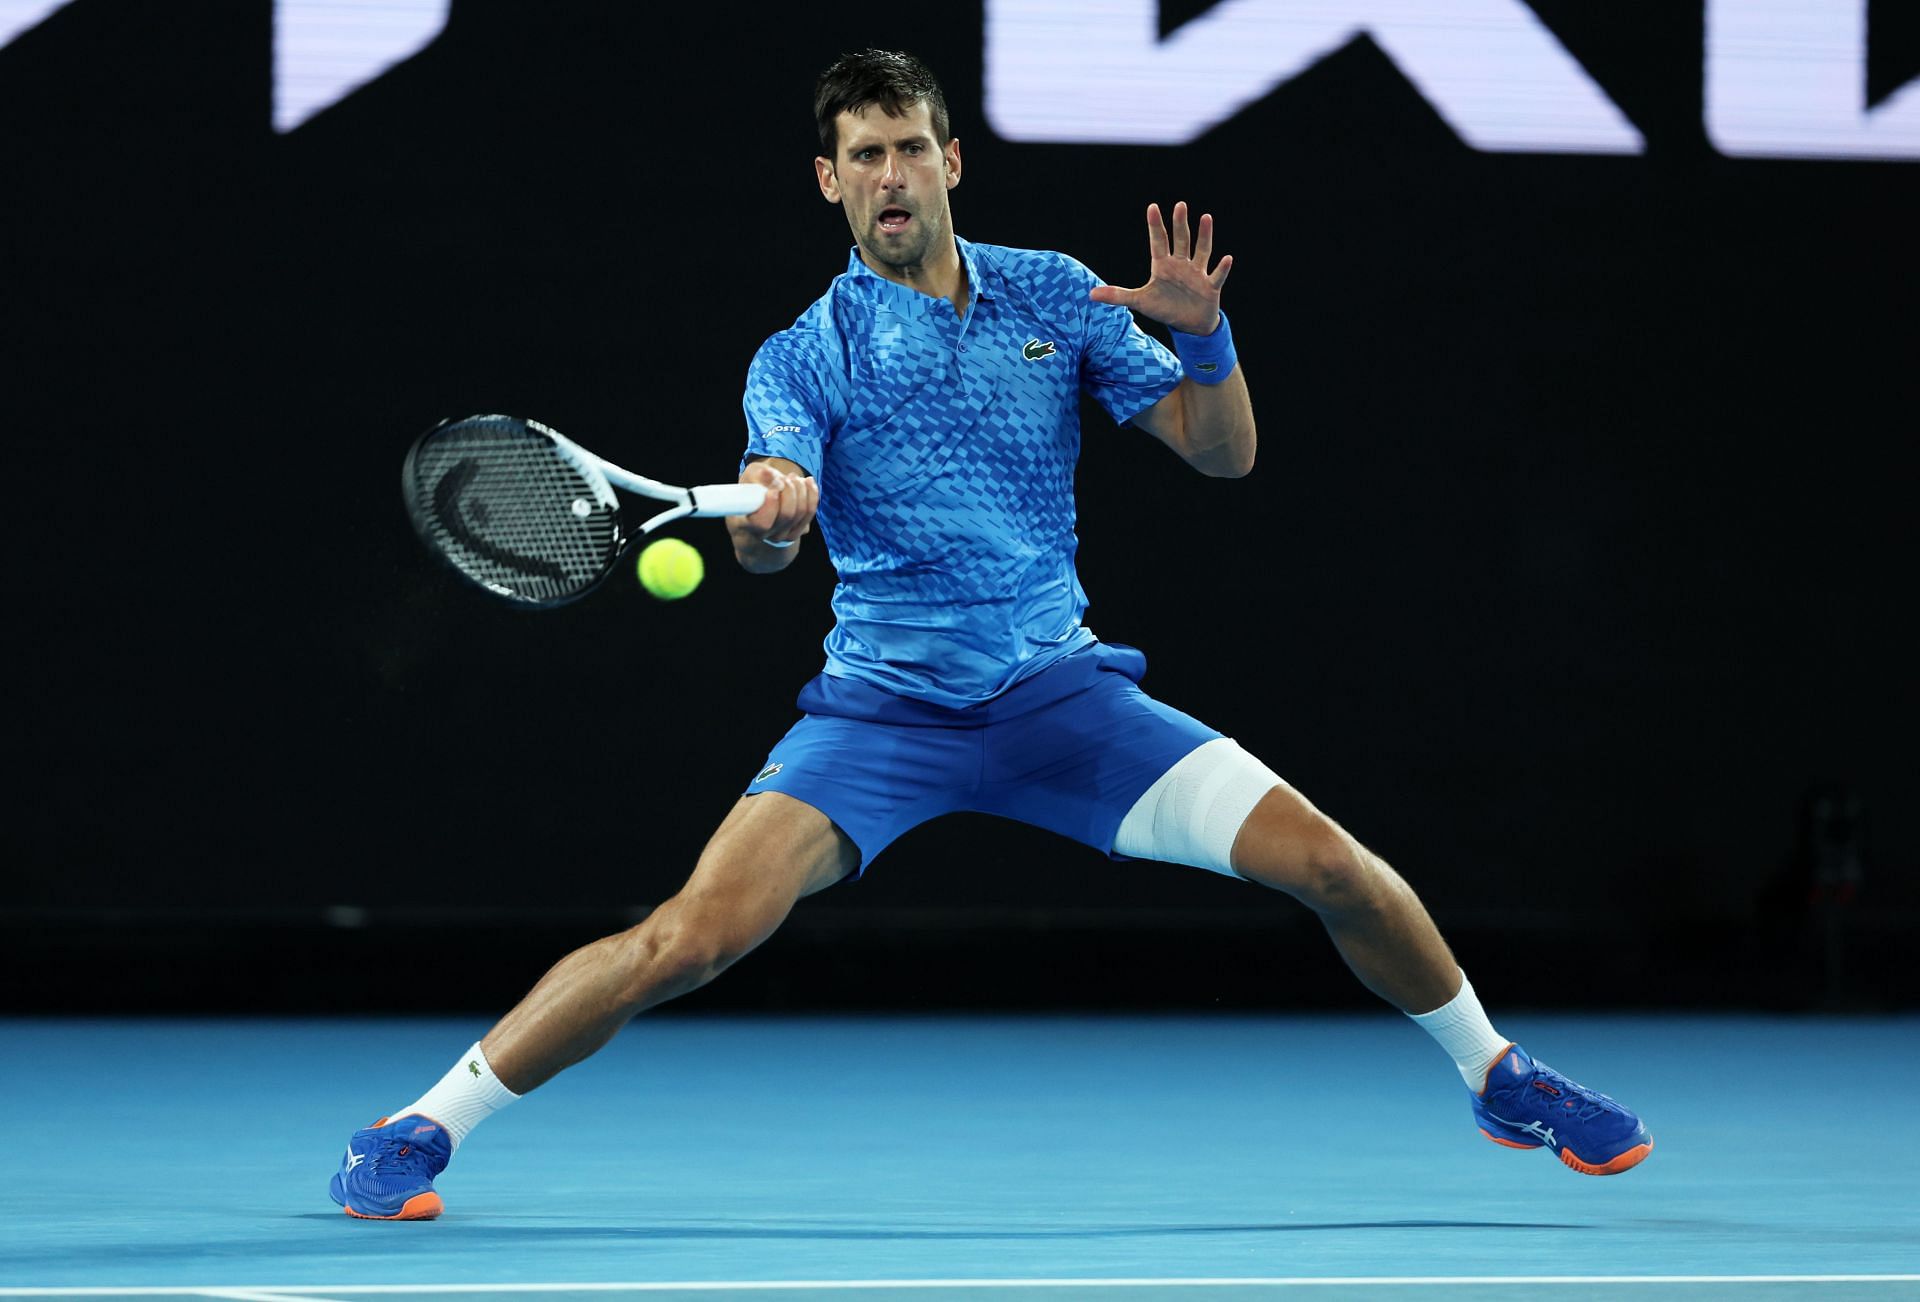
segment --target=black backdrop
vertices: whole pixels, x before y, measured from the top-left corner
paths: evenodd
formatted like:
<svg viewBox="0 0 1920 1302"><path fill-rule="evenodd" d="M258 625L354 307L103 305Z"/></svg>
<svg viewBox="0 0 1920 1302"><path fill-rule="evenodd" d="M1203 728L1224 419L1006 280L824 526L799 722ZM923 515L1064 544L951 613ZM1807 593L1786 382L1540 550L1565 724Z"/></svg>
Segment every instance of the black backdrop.
<svg viewBox="0 0 1920 1302"><path fill-rule="evenodd" d="M743 439L738 394L751 351L823 291L850 239L812 183L811 77L845 47L888 43L920 52L946 80L968 171L952 202L970 239L1067 249L1115 282L1143 277L1142 207L1183 197L1213 213L1236 266L1227 301L1263 427L1259 469L1236 483L1198 478L1150 440L1090 412L1081 474L1081 567L1097 632L1149 651L1149 689L1238 737L1404 871L1500 1002L1882 1004L1917 998L1900 946L1920 937L1912 637L1917 165L1724 158L1702 132L1700 6L1535 0L1538 14L1647 138L1639 157L1475 153L1364 38L1185 148L1030 145L998 140L983 118L980 7L723 15L624 3L454 3L447 31L419 55L287 135L271 130L272 4L253 0L158 6L78 0L0 51L0 345L10 444L14 746L3 998L11 1009L493 1005L560 952L672 893L820 662L831 574L818 548L777 579L740 574L716 525L678 528L708 559L707 585L668 607L625 580L556 615L509 612L435 570L399 510L396 467L407 440L441 416L496 409L540 417L616 460L680 482L730 476ZM1301 909L1209 875L1106 859L1039 833L961 816L910 834L867 877L804 904L786 934L694 1005L1127 1003L1286 1006L1362 999ZM1915 72L1916 33L1877 3L1870 79L1881 95ZM457 981L437 976L451 949L494 957ZM1822 879L1857 877L1833 907L1809 908Z"/></svg>

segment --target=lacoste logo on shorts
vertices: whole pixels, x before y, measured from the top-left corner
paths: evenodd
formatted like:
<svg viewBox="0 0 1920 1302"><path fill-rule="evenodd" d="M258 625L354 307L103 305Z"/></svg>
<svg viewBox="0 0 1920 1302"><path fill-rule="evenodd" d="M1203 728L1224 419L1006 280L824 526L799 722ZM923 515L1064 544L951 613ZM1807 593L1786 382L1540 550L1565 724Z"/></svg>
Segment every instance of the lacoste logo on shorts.
<svg viewBox="0 0 1920 1302"><path fill-rule="evenodd" d="M753 783L758 783L782 771L784 764L776 762L768 766L753 779Z"/></svg>
<svg viewBox="0 0 1920 1302"><path fill-rule="evenodd" d="M1041 341L1036 338L1030 340L1023 346L1022 353L1024 359L1029 361L1038 360L1055 354L1056 350L1053 341Z"/></svg>

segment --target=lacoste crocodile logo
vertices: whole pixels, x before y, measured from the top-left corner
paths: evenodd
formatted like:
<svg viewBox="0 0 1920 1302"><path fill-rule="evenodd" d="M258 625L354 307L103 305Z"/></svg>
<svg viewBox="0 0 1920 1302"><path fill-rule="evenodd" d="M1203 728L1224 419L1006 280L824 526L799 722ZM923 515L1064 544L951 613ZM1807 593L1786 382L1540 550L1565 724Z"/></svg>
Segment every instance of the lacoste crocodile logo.
<svg viewBox="0 0 1920 1302"><path fill-rule="evenodd" d="M1053 341L1041 341L1036 338L1030 340L1023 346L1022 353L1024 359L1028 361L1038 360L1055 354L1056 350Z"/></svg>

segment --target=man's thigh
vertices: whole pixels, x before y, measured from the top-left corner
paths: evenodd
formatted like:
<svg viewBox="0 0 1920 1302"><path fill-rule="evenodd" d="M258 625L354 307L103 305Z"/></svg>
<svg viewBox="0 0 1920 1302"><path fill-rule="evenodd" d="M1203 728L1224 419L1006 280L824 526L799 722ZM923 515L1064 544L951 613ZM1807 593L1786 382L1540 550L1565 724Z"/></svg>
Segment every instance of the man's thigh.
<svg viewBox="0 0 1920 1302"><path fill-rule="evenodd" d="M966 809L981 766L982 730L899 725L807 714L777 743L743 794L749 797L773 791L808 804L825 816L858 847L860 870L905 831L940 814Z"/></svg>
<svg viewBox="0 0 1920 1302"><path fill-rule="evenodd" d="M1187 754L1223 734L1150 696L1121 673L1102 673L1088 690L990 728L983 785L972 808L1046 828L1106 853L1113 851L1115 833L1127 813L1152 785Z"/></svg>
<svg viewBox="0 0 1920 1302"><path fill-rule="evenodd" d="M770 800L739 799L709 840L682 895L710 894L765 897L786 904L829 887L858 868L859 850L844 833L816 808L778 793L768 793Z"/></svg>

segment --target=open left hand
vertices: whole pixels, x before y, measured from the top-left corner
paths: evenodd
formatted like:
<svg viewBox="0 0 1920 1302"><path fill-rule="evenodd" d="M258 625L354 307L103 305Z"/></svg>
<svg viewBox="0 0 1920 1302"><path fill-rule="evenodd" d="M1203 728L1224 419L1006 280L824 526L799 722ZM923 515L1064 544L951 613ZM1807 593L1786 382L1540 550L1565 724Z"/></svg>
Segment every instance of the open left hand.
<svg viewBox="0 0 1920 1302"><path fill-rule="evenodd" d="M1156 203L1147 207L1151 273L1147 285L1131 289L1108 285L1096 287L1089 293L1093 301L1123 305L1173 329L1196 335L1208 335L1218 326L1221 291L1232 267L1232 256L1223 256L1210 271L1214 223L1210 214L1200 215L1196 239L1189 230L1187 205L1184 201L1174 204L1171 237Z"/></svg>

